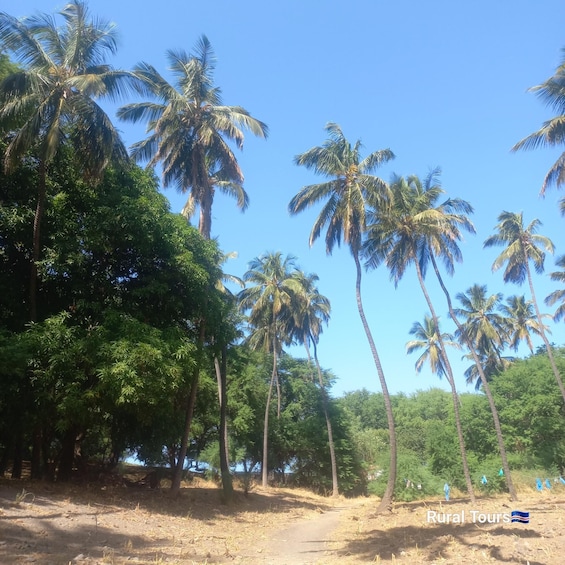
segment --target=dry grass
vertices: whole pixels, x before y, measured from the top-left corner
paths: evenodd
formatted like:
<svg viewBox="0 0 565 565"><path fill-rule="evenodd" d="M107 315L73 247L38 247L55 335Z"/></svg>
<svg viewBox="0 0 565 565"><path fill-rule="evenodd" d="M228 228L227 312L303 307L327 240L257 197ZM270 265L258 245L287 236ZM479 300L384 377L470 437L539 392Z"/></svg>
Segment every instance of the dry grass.
<svg viewBox="0 0 565 565"><path fill-rule="evenodd" d="M374 516L377 499L337 500L322 498L304 490L255 488L249 497L238 491L232 506L222 505L217 485L200 479L184 484L179 497L173 500L165 489L156 491L129 489L116 485L62 485L0 479L0 563L12 564L27 563L63 565L122 565L134 563L175 565L225 563L267 564L278 563L335 563L478 564L501 562L510 564L561 565L565 552L565 538L562 534L565 523L565 487L539 493L533 488L520 487L520 505L511 504L507 497L482 499L473 507L462 499L446 502L440 499L395 505L394 512L388 515ZM309 553L309 561L285 560L274 540L291 525L302 521L312 540L329 541L324 549ZM487 514L508 513L514 508L530 511L530 524L472 523L468 515L472 509ZM433 524L427 521L427 510L468 514L466 523ZM337 529L331 531L313 528L334 507L341 507ZM288 548L292 550L293 540L288 539Z"/></svg>

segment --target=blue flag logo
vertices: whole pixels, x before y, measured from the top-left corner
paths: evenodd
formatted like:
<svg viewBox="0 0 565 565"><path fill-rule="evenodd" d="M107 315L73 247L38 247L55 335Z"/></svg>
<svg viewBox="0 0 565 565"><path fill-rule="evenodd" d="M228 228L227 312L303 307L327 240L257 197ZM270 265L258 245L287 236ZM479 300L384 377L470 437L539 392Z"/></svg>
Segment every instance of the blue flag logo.
<svg viewBox="0 0 565 565"><path fill-rule="evenodd" d="M512 511L511 514L511 522L529 523L529 512L516 511Z"/></svg>

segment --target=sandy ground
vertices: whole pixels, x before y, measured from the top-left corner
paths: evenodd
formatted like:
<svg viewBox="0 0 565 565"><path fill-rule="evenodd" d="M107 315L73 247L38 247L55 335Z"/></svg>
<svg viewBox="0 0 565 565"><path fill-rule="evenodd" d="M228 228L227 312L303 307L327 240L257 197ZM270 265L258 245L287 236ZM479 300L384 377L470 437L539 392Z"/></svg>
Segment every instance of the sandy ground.
<svg viewBox="0 0 565 565"><path fill-rule="evenodd" d="M356 563L456 564L503 563L527 565L560 565L565 562L565 492L526 493L518 505L512 504L504 497L480 501L472 507L463 501L443 502L439 500L396 505L392 514L377 516L373 514L378 501L374 499L325 499L300 490L279 489L255 490L248 497L238 492L233 506L221 505L218 488L208 483L186 485L179 498L172 500L166 491L134 490L116 486L69 486L0 480L0 565L29 563L58 565L187 564L238 563L282 565ZM530 523L505 523L505 516L515 509L530 511Z"/></svg>

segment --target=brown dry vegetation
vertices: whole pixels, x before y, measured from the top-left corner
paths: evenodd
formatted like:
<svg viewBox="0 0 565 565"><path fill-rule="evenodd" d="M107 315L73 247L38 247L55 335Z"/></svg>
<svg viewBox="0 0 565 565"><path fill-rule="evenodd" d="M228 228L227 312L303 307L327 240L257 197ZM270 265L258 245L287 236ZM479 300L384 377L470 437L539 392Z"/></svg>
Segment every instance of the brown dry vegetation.
<svg viewBox="0 0 565 565"><path fill-rule="evenodd" d="M255 488L248 497L238 491L233 506L222 505L217 485L199 480L184 484L180 497L172 500L166 490L138 490L116 485L62 485L0 479L0 564L34 563L44 565L94 564L119 565L132 563L159 564L243 563L247 564L354 563L459 564L500 563L542 565L557 565L565 562L565 487L539 493L532 490L521 493L520 505L512 505L505 496L480 500L473 508L462 499L447 503L441 500L396 504L392 515L374 516L377 499L337 500L323 498L301 490ZM473 510L491 514L508 513L513 509L528 510L531 516L530 524L473 524L468 513ZM427 510L467 514L467 522L462 524L432 524L427 522Z"/></svg>

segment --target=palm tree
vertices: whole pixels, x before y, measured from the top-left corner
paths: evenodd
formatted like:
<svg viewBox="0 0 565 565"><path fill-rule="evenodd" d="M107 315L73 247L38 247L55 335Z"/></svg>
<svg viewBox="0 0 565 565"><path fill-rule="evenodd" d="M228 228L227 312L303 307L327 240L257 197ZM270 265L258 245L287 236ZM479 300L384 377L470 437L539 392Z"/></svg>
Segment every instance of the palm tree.
<svg viewBox="0 0 565 565"><path fill-rule="evenodd" d="M461 329L456 330L456 335L461 343L471 343L480 361L480 366L487 381L491 381L493 375L497 374L508 366L510 362L509 358L503 357L501 353L508 341L507 329L508 325L506 319L496 311L502 307L502 294L498 293L488 296L486 285L475 284L464 293L458 293L456 297L462 307L454 309L455 315L461 319ZM480 390L482 383L478 367L475 362L465 372L467 385L475 383L476 390ZM473 356L469 353L465 358L473 360Z"/></svg>
<svg viewBox="0 0 565 565"><path fill-rule="evenodd" d="M102 20L91 18L84 0L72 0L59 12L66 24L57 27L54 17L42 13L21 20L0 11L0 39L3 49L13 54L23 68L7 76L0 85L0 129L11 132L4 156L4 165L7 172L12 171L30 150L38 162L38 194L33 229L33 244L29 296L30 320L37 321L37 308L38 262L40 257L41 225L46 201L48 167L64 145L72 145L86 177L97 180L110 162L127 161L127 154L117 131L96 100L100 98L116 99L132 84L133 78L130 73L113 69L106 62L107 56L116 52L116 35L113 25Z"/></svg>
<svg viewBox="0 0 565 565"><path fill-rule="evenodd" d="M340 245L342 239L349 248L356 266L356 299L359 313L377 371L385 402L390 438L391 456L388 483L378 510L388 509L391 507L396 477L396 436L392 406L384 373L377 350L364 311L361 295L361 281L362 273L360 259L362 240L366 227L366 207L369 199L374 202L385 201L388 191L388 186L383 180L372 174L379 166L394 158L393 153L388 149L373 152L362 160L360 155L361 145L359 140L353 145L346 139L340 127L334 123L329 123L325 128L329 138L322 146L313 147L295 158L295 163L306 167L330 179L323 183L305 186L294 196L289 204L290 214L296 214L320 202L324 202L322 209L311 231L309 241L311 246L319 236L323 228L327 225L326 240L326 253L331 254L335 244Z"/></svg>
<svg viewBox="0 0 565 565"><path fill-rule="evenodd" d="M521 342L525 341L532 354L534 350L530 334L541 335L540 325L537 319L531 300L526 301L525 296L511 296L506 299L506 305L501 304L499 308L504 317L503 321L509 342L509 346L517 351ZM544 325L544 330L549 333L549 328ZM551 317L547 314L542 314L542 317Z"/></svg>
<svg viewBox="0 0 565 565"><path fill-rule="evenodd" d="M249 200L243 186L243 174L228 142L234 142L241 150L244 139L244 128L261 137L266 137L268 129L266 125L253 117L241 106L223 106L220 89L214 85L215 58L209 40L203 35L198 42L193 56L182 51L168 50L167 55L176 84L172 85L149 63L140 63L134 68L139 93L152 97L152 101L127 104L118 110L118 117L129 122L147 121L148 138L133 145L131 154L136 160L147 161L149 166L162 165L164 187L175 185L181 192L190 194L182 213L189 218L197 205L200 209L199 231L204 238L211 239L212 206L216 189L235 198L240 209L246 210ZM182 464L190 430L199 377L197 367L191 388L181 448L181 460L172 486L175 493L179 489ZM206 321L204 316L200 321L199 350L203 347Z"/></svg>
<svg viewBox="0 0 565 565"><path fill-rule="evenodd" d="M247 341L252 349L263 349L273 355L273 364L264 417L262 477L262 487L268 487L268 438L270 405L274 385L277 391L277 413L280 418L281 404L281 394L278 373L278 359L282 351L282 346L289 344L291 337L288 332L289 320L293 320L292 305L296 302L295 295L300 290L295 274L297 270L294 256L282 257L280 251L263 255L250 262L249 267L243 278L246 283L252 283L254 286L248 286L239 293L240 308L244 311L249 311L249 323L254 329Z"/></svg>
<svg viewBox="0 0 565 565"><path fill-rule="evenodd" d="M368 268L376 268L382 261L386 262L396 286L410 264L414 263L419 283L432 316L431 320L435 327L433 334L437 340L439 359L433 362L435 367L442 370L440 374L445 374L451 389L456 423L465 479L470 498L474 503L475 497L468 465L459 411L459 400L451 367L442 335L439 329L439 320L424 281L424 277L429 255L427 245L441 239L444 234L445 226L450 227L452 223L459 224L470 229L469 220L463 215L458 214L458 210L468 210L468 204L458 199L451 199L438 206L437 201L444 193L439 182L440 169L434 169L422 182L415 174L407 178L395 176L390 186L391 198L387 204L378 206L370 210L367 236L363 249Z"/></svg>
<svg viewBox="0 0 565 565"><path fill-rule="evenodd" d="M312 344L315 364L317 370L318 382L321 391L323 407L327 430L332 474L332 496L337 497L339 493L337 467L332 425L329 414L329 400L320 365L317 352L317 346L323 325L328 323L331 309L329 300L320 293L316 285L319 276L312 274L307 275L300 270L295 275L299 284L300 290L296 297L297 301L296 307L293 308L294 318L292 331L297 341L304 344L308 360L311 363L310 344Z"/></svg>
<svg viewBox="0 0 565 565"><path fill-rule="evenodd" d="M544 269L545 252L553 253L554 246L550 239L536 233L541 224L540 220L535 219L525 228L523 221L523 214L504 211L498 217L499 222L495 228L498 232L485 240L484 247L505 246L504 250L495 260L492 267L493 272L506 265L503 275L504 282L512 282L521 284L527 279L534 308L539 325L540 335L545 345L553 372L565 402L565 388L554 358L552 349L545 332L541 314L537 303L530 266L531 260L537 273L542 273Z"/></svg>
<svg viewBox="0 0 565 565"><path fill-rule="evenodd" d="M565 317L565 289L553 291L545 300L545 304L552 306L558 302L560 303L553 317L554 321L558 321ZM562 271L550 273L550 278L555 281L565 283L565 254L556 260L556 265L562 268Z"/></svg>
<svg viewBox="0 0 565 565"><path fill-rule="evenodd" d="M502 352L508 340L506 329L507 325L504 317L497 312L501 306L503 295L499 293L487 296L487 285L474 284L464 293L458 293L455 298L460 301L461 307L454 310L457 317L463 319L463 331L457 331L456 335L460 340L463 332L471 341L476 351L482 355L492 352L500 361Z"/></svg>
<svg viewBox="0 0 565 565"><path fill-rule="evenodd" d="M433 317L426 315L424 318L424 323L419 322L415 322L410 330L410 335L414 335L416 339L411 340L406 343L406 349L408 354L415 352L413 351L424 350L415 363L416 370L419 374L427 362L432 372L441 378L447 375L447 369L444 360L443 350L439 340L440 336L443 344L443 345L460 349L461 347L459 343L452 340L452 335L447 333L438 333L436 324Z"/></svg>
<svg viewBox="0 0 565 565"><path fill-rule="evenodd" d="M538 86L533 87L529 90L534 92L551 108L557 111L558 115L545 122L540 129L523 139L513 146L512 151L523 149L533 149L547 146L552 147L562 145L565 140L565 116L563 112L565 105L565 49L563 49L564 56L554 75ZM565 183L565 151L560 156L548 172L542 184L541 192L542 196L549 185L554 184L559 187Z"/></svg>
<svg viewBox="0 0 565 565"><path fill-rule="evenodd" d="M154 101L131 103L119 109L118 116L122 119L131 122L146 121L149 137L133 145L132 156L138 160L147 161L150 167L162 163L164 187L174 185L179 191L190 194L184 212L190 216L196 204L200 208L199 231L205 238L210 238L212 217L211 212L216 188L222 192L236 198L238 207L243 210L247 207L248 197L242 186L243 175L235 156L228 142L234 142L240 150L243 146L245 128L260 137L267 137L268 128L264 123L252 117L247 110L239 106L226 106L222 104L221 91L214 83L215 57L210 43L206 36L202 36L196 45L194 56L183 51L168 50L167 55L176 84L172 85L150 64L143 62L135 66L134 71L140 82L139 90L141 94L152 97Z"/></svg>

